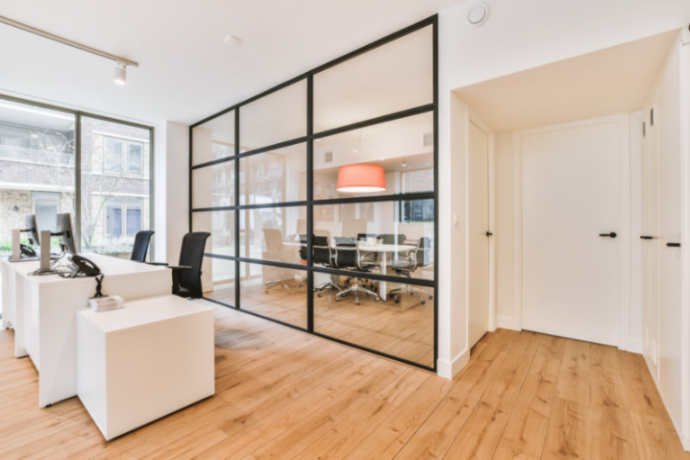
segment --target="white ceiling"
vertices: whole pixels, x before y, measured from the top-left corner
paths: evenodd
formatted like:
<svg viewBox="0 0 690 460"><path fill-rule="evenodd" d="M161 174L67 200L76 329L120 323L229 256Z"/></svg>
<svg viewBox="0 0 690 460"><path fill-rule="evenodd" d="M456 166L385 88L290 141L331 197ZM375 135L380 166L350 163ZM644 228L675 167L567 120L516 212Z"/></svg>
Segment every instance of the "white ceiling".
<svg viewBox="0 0 690 460"><path fill-rule="evenodd" d="M3 3L0 15L101 50L139 62L140 68L128 68L128 84L123 87L113 84L114 63L103 58L0 24L0 63L0 92L33 98L142 121L173 121L190 124L328 61L464 0L224 0L162 0L102 2L89 0L27 0ZM224 44L223 39L230 35L244 39L242 46Z"/></svg>
<svg viewBox="0 0 690 460"><path fill-rule="evenodd" d="M668 56L679 31L675 30L599 51L456 89L456 93L496 132L506 132L630 112L641 109Z"/></svg>

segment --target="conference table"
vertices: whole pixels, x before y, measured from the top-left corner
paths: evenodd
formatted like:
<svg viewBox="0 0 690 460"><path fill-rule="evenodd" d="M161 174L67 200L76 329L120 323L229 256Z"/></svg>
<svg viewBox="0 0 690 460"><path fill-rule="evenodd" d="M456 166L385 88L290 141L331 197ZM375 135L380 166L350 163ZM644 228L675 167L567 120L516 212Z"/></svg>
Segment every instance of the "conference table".
<svg viewBox="0 0 690 460"><path fill-rule="evenodd" d="M15 357L20 358L29 356L39 373L39 406L44 407L77 395L76 342L76 310L88 308L88 301L96 292L96 280L92 277L66 279L56 275L36 276L29 275L40 266L40 261L24 261L12 262L4 258L0 264L2 274L2 328L14 328ZM168 267L149 265L116 257L94 254L80 254L95 263L103 273L102 291L104 295L118 295L127 301L137 299L170 294L172 283L171 271Z"/></svg>
<svg viewBox="0 0 690 460"><path fill-rule="evenodd" d="M396 244L391 244L377 243L373 245L368 245L364 242L359 242L358 247L360 253L376 254L376 261L380 267L380 273L386 275L390 260L394 260L395 255L401 253L406 253L415 249L416 245ZM387 281L379 281L379 296L384 302L387 298ZM330 244L333 250L342 249L353 250L355 247L345 246L337 246L332 240ZM287 246L302 246L302 243L291 241L282 243Z"/></svg>

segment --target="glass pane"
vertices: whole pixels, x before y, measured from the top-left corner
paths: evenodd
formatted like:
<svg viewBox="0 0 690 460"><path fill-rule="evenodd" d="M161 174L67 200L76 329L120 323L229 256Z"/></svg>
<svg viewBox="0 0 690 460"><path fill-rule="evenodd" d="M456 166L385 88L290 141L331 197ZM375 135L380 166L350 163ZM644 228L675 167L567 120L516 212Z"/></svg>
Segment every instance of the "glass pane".
<svg viewBox="0 0 690 460"><path fill-rule="evenodd" d="M249 311L274 319L307 329L307 292L306 271L289 269L265 265L240 263L244 266L251 266L241 268L243 274L240 291L240 308ZM249 276L245 273L249 267Z"/></svg>
<svg viewBox="0 0 690 460"><path fill-rule="evenodd" d="M429 26L314 75L314 133L432 103L433 99L433 40L432 27Z"/></svg>
<svg viewBox="0 0 690 460"><path fill-rule="evenodd" d="M322 334L430 367L433 367L434 331L434 307L435 297L433 288L381 282L355 278L346 280L341 277L318 273L314 273L316 287L327 286L323 289L318 289L314 294L314 330ZM376 300L376 291L395 290L385 299ZM373 294L367 295L367 290Z"/></svg>
<svg viewBox="0 0 690 460"><path fill-rule="evenodd" d="M75 115L16 102L0 99L0 255L10 255L12 229L24 229L26 215L37 214L38 230L50 230L55 228L55 214L67 212L74 213L75 161ZM29 244L28 233L22 233L22 244Z"/></svg>
<svg viewBox="0 0 690 460"><path fill-rule="evenodd" d="M128 143L128 147L127 166L128 172L132 174L140 174L142 171L142 155L143 145L136 143Z"/></svg>
<svg viewBox="0 0 690 460"><path fill-rule="evenodd" d="M240 211L240 253L242 257L283 262L295 264L305 264L306 254L301 250L298 233L306 234L306 224L307 210L305 206L300 207L260 208Z"/></svg>
<svg viewBox="0 0 690 460"><path fill-rule="evenodd" d="M150 163L151 130L83 116L81 130L82 159L81 184L82 188L81 213L82 251L109 254L130 254L136 232L150 229ZM137 168L131 166L136 158Z"/></svg>
<svg viewBox="0 0 690 460"><path fill-rule="evenodd" d="M141 229L141 209L137 208L132 208L128 207L126 213L127 236L135 236Z"/></svg>
<svg viewBox="0 0 690 460"><path fill-rule="evenodd" d="M360 203L314 206L314 234L325 238L333 252L333 260L331 264L338 268L355 271L366 271L394 276L401 276L434 280L434 229L433 200L410 200L375 203Z"/></svg>
<svg viewBox="0 0 690 460"><path fill-rule="evenodd" d="M307 116L307 86L306 79L293 84L240 108L240 144L243 151L248 151L301 137L306 136Z"/></svg>
<svg viewBox="0 0 690 460"><path fill-rule="evenodd" d="M198 212L192 213L192 231L197 232L206 232L211 233L211 237L207 240L206 244L205 253L234 256L235 222L235 211L214 211L210 212Z"/></svg>
<svg viewBox="0 0 690 460"><path fill-rule="evenodd" d="M202 280L204 291L204 297L219 301L231 306L235 306L235 261L224 259L208 257L204 257L202 268Z"/></svg>
<svg viewBox="0 0 690 460"><path fill-rule="evenodd" d="M241 191L240 204L265 204L306 200L306 170L307 166L306 149L306 143L293 146L265 153L245 157L240 160L240 187Z"/></svg>
<svg viewBox="0 0 690 460"><path fill-rule="evenodd" d="M433 113L422 114L318 139L314 144L314 200L346 197L376 195L387 195L418 192L430 192L434 191L433 146ZM384 180L382 184L385 190L377 192L354 192L338 191L338 178L346 172L341 168L359 164L378 165L383 169ZM359 181L364 175L355 172L354 179ZM339 186L346 185L346 176L342 176L343 180Z"/></svg>
<svg viewBox="0 0 690 460"><path fill-rule="evenodd" d="M228 161L215 165L192 170L192 185L193 189L192 200L192 205L193 209L227 206L235 206L235 161Z"/></svg>
<svg viewBox="0 0 690 460"><path fill-rule="evenodd" d="M111 138L105 138L105 172L112 174L116 174L122 171L123 149L124 142L123 141Z"/></svg>
<svg viewBox="0 0 690 460"><path fill-rule="evenodd" d="M230 112L215 118L207 122L192 129L192 165L196 165L208 162L216 159L234 155L235 137L235 111Z"/></svg>

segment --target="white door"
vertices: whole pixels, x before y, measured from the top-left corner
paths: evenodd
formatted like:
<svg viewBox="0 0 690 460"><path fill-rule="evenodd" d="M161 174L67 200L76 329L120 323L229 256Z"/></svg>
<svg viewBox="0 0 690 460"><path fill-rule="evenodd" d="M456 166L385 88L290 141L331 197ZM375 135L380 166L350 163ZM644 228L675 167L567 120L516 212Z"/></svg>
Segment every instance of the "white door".
<svg viewBox="0 0 690 460"><path fill-rule="evenodd" d="M523 329L610 345L618 345L618 318L620 285L619 266L619 238L613 236L620 233L619 166L621 136L619 124L610 121L578 128L568 126L522 137L522 293Z"/></svg>
<svg viewBox="0 0 690 460"><path fill-rule="evenodd" d="M489 230L489 187L488 164L488 136L472 123L470 123L468 136L469 168L469 291L469 347L474 346L488 330L489 320L489 238L486 234Z"/></svg>

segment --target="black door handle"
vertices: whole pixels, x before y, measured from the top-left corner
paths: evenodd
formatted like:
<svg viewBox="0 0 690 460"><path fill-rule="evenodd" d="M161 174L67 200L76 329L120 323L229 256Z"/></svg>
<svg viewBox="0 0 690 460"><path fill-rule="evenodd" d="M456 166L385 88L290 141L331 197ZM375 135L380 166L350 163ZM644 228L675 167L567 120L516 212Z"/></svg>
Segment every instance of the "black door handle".
<svg viewBox="0 0 690 460"><path fill-rule="evenodd" d="M666 246L669 247L681 247L681 243L667 243Z"/></svg>
<svg viewBox="0 0 690 460"><path fill-rule="evenodd" d="M640 236L641 239L646 240L651 240L655 237L649 236Z"/></svg>
<svg viewBox="0 0 690 460"><path fill-rule="evenodd" d="M600 237L605 237L616 238L617 236L618 235L614 232L610 232L612 233L599 234Z"/></svg>
<svg viewBox="0 0 690 460"><path fill-rule="evenodd" d="M487 237L489 237L493 235L494 234L489 231L487 231L486 234Z"/></svg>

